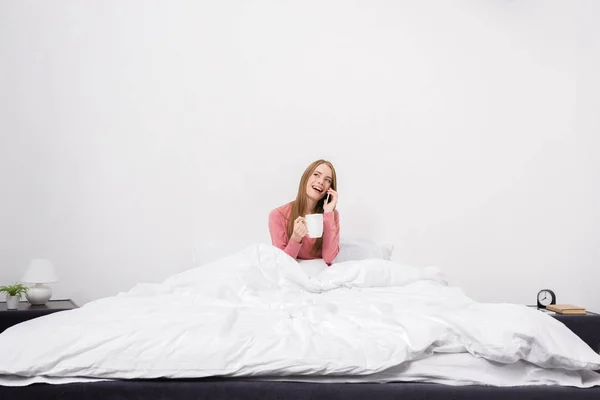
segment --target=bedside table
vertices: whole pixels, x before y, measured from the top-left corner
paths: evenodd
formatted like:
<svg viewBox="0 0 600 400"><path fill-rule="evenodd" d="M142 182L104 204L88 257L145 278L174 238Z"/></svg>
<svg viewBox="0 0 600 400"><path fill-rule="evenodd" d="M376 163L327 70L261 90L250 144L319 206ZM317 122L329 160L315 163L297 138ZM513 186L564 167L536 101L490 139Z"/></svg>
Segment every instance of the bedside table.
<svg viewBox="0 0 600 400"><path fill-rule="evenodd" d="M32 305L28 302L20 301L18 310L8 310L7 307L6 302L0 302L0 333L12 326L25 321L45 315L57 312L74 309L79 307L71 300L50 300L44 305Z"/></svg>
<svg viewBox="0 0 600 400"><path fill-rule="evenodd" d="M600 314L589 311L587 311L586 315L567 315L556 313L547 313L551 316L560 321L592 348L595 352L600 353ZM545 310L541 310L537 309L541 312L546 312ZM537 306L527 306L537 308Z"/></svg>
<svg viewBox="0 0 600 400"><path fill-rule="evenodd" d="M563 315L557 313L551 316L560 321L576 334L594 350L595 352L600 353L600 314L595 313L588 311L586 315Z"/></svg>

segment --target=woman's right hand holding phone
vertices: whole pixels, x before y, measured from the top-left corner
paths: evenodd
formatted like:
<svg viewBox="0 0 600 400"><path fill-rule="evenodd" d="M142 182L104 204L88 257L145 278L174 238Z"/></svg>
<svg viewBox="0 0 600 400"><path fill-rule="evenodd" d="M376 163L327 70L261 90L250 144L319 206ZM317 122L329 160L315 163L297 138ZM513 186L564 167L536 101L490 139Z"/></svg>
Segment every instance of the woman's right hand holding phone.
<svg viewBox="0 0 600 400"><path fill-rule="evenodd" d="M300 243L304 237L307 233L307 228L305 218L301 217L298 217L295 221L292 236L291 238L297 242Z"/></svg>

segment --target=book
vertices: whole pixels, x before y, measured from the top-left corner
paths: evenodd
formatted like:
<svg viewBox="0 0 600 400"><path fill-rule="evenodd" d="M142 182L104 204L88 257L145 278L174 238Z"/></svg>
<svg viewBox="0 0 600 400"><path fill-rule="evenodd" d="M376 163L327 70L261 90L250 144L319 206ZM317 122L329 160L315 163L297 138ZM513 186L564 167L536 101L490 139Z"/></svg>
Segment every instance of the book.
<svg viewBox="0 0 600 400"><path fill-rule="evenodd" d="M586 315L586 308L570 304L554 304L546 306L547 310L556 312L557 313L565 315Z"/></svg>

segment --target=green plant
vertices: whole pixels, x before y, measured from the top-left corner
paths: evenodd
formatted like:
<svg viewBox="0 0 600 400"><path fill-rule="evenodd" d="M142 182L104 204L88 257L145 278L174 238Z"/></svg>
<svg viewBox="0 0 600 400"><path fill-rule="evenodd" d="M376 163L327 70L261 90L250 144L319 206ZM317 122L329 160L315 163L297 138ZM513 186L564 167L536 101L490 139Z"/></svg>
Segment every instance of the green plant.
<svg viewBox="0 0 600 400"><path fill-rule="evenodd" d="M3 292L11 296L19 296L22 294L27 292L28 288L24 286L24 285L20 283L17 283L12 285L6 286L0 286L0 292Z"/></svg>

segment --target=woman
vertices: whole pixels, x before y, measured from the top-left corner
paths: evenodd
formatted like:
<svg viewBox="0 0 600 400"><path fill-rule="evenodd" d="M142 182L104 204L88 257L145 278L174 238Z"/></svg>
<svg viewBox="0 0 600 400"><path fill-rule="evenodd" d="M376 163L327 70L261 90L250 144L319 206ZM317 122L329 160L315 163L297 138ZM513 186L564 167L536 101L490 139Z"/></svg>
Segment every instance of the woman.
<svg viewBox="0 0 600 400"><path fill-rule="evenodd" d="M309 165L303 174L300 182L296 200L271 211L269 215L269 228L273 245L283 250L294 259L312 259L321 258L330 266L339 251L339 214L335 208L338 200L336 177L335 169L330 162L323 160L317 160ZM310 238L307 234L307 228L304 215L323 213L323 234L321 238Z"/></svg>

